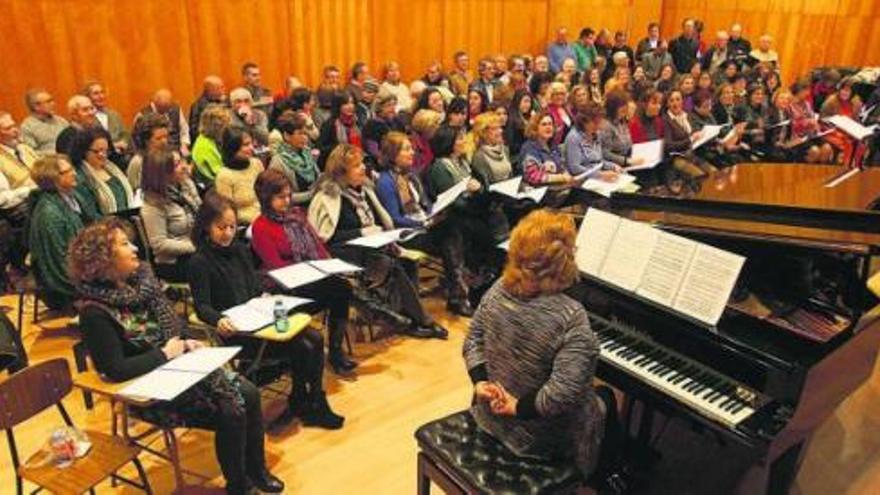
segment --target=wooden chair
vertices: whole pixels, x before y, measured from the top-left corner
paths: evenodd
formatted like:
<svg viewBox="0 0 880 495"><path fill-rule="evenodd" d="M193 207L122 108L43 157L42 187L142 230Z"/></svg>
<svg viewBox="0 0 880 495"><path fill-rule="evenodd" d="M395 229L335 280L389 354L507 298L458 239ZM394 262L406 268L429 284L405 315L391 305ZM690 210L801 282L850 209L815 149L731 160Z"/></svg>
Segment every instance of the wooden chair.
<svg viewBox="0 0 880 495"><path fill-rule="evenodd" d="M86 431L93 448L84 456L76 460L68 468L60 469L52 465L30 466L41 454L32 455L23 465L20 460L13 432L14 427L53 405L57 406L66 426L74 426L61 400L72 391L72 377L66 360L59 358L27 367L0 383L0 428L5 430L16 475L17 495L23 495L23 480L29 481L56 494L78 494L88 491L94 495L94 487L103 480L109 478L127 483L143 490L148 494L152 493L146 474L137 457L142 449L119 438L99 432ZM137 483L114 474L128 462L132 462L138 471L141 483Z"/></svg>

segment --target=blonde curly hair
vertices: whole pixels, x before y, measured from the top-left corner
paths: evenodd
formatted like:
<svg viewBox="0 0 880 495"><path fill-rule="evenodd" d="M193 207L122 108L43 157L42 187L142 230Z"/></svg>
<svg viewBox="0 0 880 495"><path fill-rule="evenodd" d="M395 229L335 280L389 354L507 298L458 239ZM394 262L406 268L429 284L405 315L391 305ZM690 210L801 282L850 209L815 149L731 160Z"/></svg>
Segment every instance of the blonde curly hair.
<svg viewBox="0 0 880 495"><path fill-rule="evenodd" d="M577 280L578 272L574 256L575 248L576 230L573 220L564 214L545 209L532 212L519 222L511 235L508 257L502 276L502 284L507 291L518 297L530 298L540 295L558 293L569 287Z"/></svg>

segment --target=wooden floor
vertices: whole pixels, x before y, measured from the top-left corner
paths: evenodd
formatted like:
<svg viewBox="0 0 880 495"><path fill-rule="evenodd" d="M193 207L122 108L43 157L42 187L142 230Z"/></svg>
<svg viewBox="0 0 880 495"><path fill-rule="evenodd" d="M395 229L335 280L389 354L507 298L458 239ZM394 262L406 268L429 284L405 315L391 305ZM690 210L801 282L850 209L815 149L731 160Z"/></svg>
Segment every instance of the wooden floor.
<svg viewBox="0 0 880 495"><path fill-rule="evenodd" d="M437 300L429 301L429 310L450 329L449 341L421 340L392 336L373 343L356 343L355 355L361 363L356 379L344 382L328 371L325 382L333 408L347 418L344 429L333 432L293 426L283 431L269 431L267 452L271 471L286 481L288 494L414 494L416 486L416 443L412 434L418 426L430 420L467 407L470 399L470 386L461 357L461 346L468 320L448 317ZM876 369L871 381L854 394L817 432L793 493L814 495L879 493L880 481L880 377ZM192 477L187 480L198 486L188 493L221 493L222 478L215 460L210 433L190 432L181 440L186 467L209 477L208 483ZM70 359L70 347L76 336L59 329L65 322L58 319L25 325L24 340L33 362L60 356ZM61 418L51 409L16 430L20 451L26 455L36 450ZM94 410L87 412L77 391L65 401L77 425L109 432L109 411L101 401ZM172 473L167 464L147 454L141 454L156 493L170 493L173 487ZM14 494L13 472L5 441L0 441L0 494ZM282 401L264 396L264 414L269 418L277 414ZM98 493L138 493L130 487L112 487L105 483L99 487ZM3 296L0 303L11 309L16 302L13 297ZM723 486L711 489L713 495L724 493ZM651 493L670 493L663 489L653 487ZM675 477L687 479L687 472Z"/></svg>

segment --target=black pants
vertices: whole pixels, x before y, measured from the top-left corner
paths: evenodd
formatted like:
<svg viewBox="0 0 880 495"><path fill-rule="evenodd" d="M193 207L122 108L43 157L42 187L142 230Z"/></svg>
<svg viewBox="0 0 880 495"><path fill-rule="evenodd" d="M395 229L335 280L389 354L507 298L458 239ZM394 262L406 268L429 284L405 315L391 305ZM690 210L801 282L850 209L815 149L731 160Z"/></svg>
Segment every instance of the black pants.
<svg viewBox="0 0 880 495"><path fill-rule="evenodd" d="M263 362L274 361L280 361L291 376L293 388L290 400L304 398L306 393L319 393L324 389L322 384L324 364L323 338L319 332L311 328L306 328L294 338L287 342L272 342L267 345L262 357ZM246 337L231 337L225 340L230 344L243 346L242 358L246 361L254 359L262 342L258 339Z"/></svg>
<svg viewBox="0 0 880 495"><path fill-rule="evenodd" d="M236 495L246 493L247 475L256 476L265 469L264 434L259 390L247 380L242 380L240 390L245 402L243 415L232 408L221 403L215 431L215 450L217 459L227 483L227 493Z"/></svg>
<svg viewBox="0 0 880 495"><path fill-rule="evenodd" d="M188 261L191 255L183 255L178 257L175 263L168 264L164 263L155 263L155 270L157 277L166 282L179 283L188 283Z"/></svg>
<svg viewBox="0 0 880 495"><path fill-rule="evenodd" d="M328 346L332 357L336 353L342 352L342 345L347 325L352 294L352 288L348 281L339 277L332 276L295 289L291 293L296 296L311 299L315 302L303 307L303 311L314 312L325 310L329 311L328 340Z"/></svg>

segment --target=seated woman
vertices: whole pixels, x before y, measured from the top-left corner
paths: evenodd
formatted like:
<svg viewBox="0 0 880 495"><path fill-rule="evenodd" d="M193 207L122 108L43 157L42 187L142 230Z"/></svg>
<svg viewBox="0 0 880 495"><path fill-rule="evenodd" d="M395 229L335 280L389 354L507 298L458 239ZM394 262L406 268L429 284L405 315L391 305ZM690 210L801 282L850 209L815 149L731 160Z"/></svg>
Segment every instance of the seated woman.
<svg viewBox="0 0 880 495"><path fill-rule="evenodd" d="M220 147L225 129L231 125L231 114L227 108L218 104L211 104L203 111L199 119L199 132L192 149L192 159L195 166L195 176L198 182L208 185L213 184L217 174L223 168L223 158Z"/></svg>
<svg viewBox="0 0 880 495"><path fill-rule="evenodd" d="M578 270L574 258L576 230L572 219L561 214L539 209L529 215L513 230L507 264L501 277L484 296L471 323L463 348L464 361L475 389L471 412L479 427L519 455L558 458L573 458L586 477L598 470L606 472L614 468L621 439L613 393L606 387L594 387L592 383L599 357L599 340L593 332L583 305L563 292L577 281Z"/></svg>
<svg viewBox="0 0 880 495"><path fill-rule="evenodd" d="M185 329L149 268L140 262L124 230L122 220L109 218L86 227L71 243L69 250L69 272L80 299L80 321L85 344L97 370L112 381L125 381L144 374L189 351L199 348L201 343L185 338ZM226 493L240 495L251 493L252 485L264 492L279 493L284 492L284 484L268 472L265 461L263 424L259 390L242 376L221 369L212 373L172 401L160 402L137 411L147 421L169 426L191 426L215 430L215 452L226 481Z"/></svg>
<svg viewBox="0 0 880 495"><path fill-rule="evenodd" d="M87 128L79 134L74 146L71 158L79 162L79 167L77 175L77 198L87 217L93 219L127 210L133 199L133 192L124 173L112 162L107 158L110 152L111 144L103 128Z"/></svg>
<svg viewBox="0 0 880 495"><path fill-rule="evenodd" d="M715 167L699 158L692 149L692 143L698 135L692 126L687 113L684 109L682 93L676 89L668 94L666 111L663 118L664 122L664 152L665 158L671 165L673 169L681 173L686 177L693 178L701 177L715 170Z"/></svg>
<svg viewBox="0 0 880 495"><path fill-rule="evenodd" d="M845 77L840 83L837 91L826 98L820 110L820 117L825 118L840 115L848 117L858 121L862 106L861 98L853 91L854 79ZM839 129L835 130L824 137L825 141L841 152L843 163L847 165L851 163L858 164L865 151L865 147L862 143L855 141L847 134Z"/></svg>
<svg viewBox="0 0 880 495"><path fill-rule="evenodd" d="M253 222L252 247L262 263L262 270L272 270L305 261L331 258L329 251L308 223L305 210L292 204L292 189L284 174L272 168L259 174L254 186L261 205L261 215ZM337 277L328 277L319 281L294 289L294 295L314 300L319 309L328 309L330 314L328 327L329 345L329 363L339 375L354 370L357 364L346 356L342 349L347 324L352 291L350 286L344 279Z"/></svg>
<svg viewBox="0 0 880 495"><path fill-rule="evenodd" d="M291 201L297 205L307 206L314 194L314 188L320 172L310 146L307 130L307 121L302 115L289 111L285 111L276 122L276 127L282 135L282 141L278 146L268 168L284 173L291 185Z"/></svg>
<svg viewBox="0 0 880 495"><path fill-rule="evenodd" d="M590 102L583 107L581 111L576 114L574 126L565 139L566 161L566 167L569 174L573 176L580 176L587 173L586 177L611 181L615 180L622 168L613 164L606 164L603 155L602 144L598 134L599 128L603 119L603 110L600 105Z"/></svg>
<svg viewBox="0 0 880 495"><path fill-rule="evenodd" d="M514 172L508 148L505 144L501 120L497 114L485 113L477 117L472 130L475 140L476 148L471 165L472 174L482 184L481 193L485 217L494 240L498 242L505 240L509 236L510 224L504 210L505 203L503 198L489 194L489 188L492 184L513 178ZM520 101L528 100L531 105L531 97L527 93Z"/></svg>
<svg viewBox="0 0 880 495"><path fill-rule="evenodd" d="M806 148L805 155L805 160L810 163L829 163L833 160L834 150L830 143L820 140L814 139L820 130L818 116L814 111L809 101L810 89L807 83L798 81L791 86L792 98L788 110L791 120L792 136L804 140Z"/></svg>
<svg viewBox="0 0 880 495"><path fill-rule="evenodd" d="M430 140L435 132L440 126L443 119L443 114L432 110L427 109L417 111L413 117L411 123L411 132L410 137L412 145L414 149L414 160L412 168L415 174L421 178L425 176L434 159L430 144Z"/></svg>
<svg viewBox="0 0 880 495"><path fill-rule="evenodd" d="M721 138L713 142L707 143L695 151L698 157L718 167L725 167L734 165L745 159L737 152L740 148L740 137L744 124L735 125L736 132L725 132ZM701 90L695 91L694 100L694 111L689 113L689 121L693 131L698 132L708 125L717 125L712 112L713 101L712 93L708 90Z"/></svg>
<svg viewBox="0 0 880 495"><path fill-rule="evenodd" d="M398 118L397 109L398 100L393 94L380 92L374 103L374 117L368 121L364 128L364 149L377 164L381 157L380 147L382 140L387 133L392 131L405 132L405 127L402 121Z"/></svg>
<svg viewBox="0 0 880 495"><path fill-rule="evenodd" d="M384 169L381 173L377 183L377 196L385 209L390 215L395 228L426 228L429 234L416 240L421 247L423 244L439 246L444 268L445 281L448 292L447 307L450 311L463 316L470 316L472 310L468 301L468 288L464 278L464 248L461 227L454 217L429 218L433 204L430 198L423 188L421 180L413 172L414 150L408 138L404 133L390 132L385 137L382 144L382 149ZM449 164L455 169L455 175L470 176L470 170L465 161L464 175L462 172L462 161L460 156L457 161ZM449 187L445 182L441 181L440 186ZM448 168L444 167L442 172L448 173ZM446 178L444 173L437 173L438 177L442 175Z"/></svg>
<svg viewBox="0 0 880 495"><path fill-rule="evenodd" d="M604 105L606 118L600 123L598 133L602 151L602 159L623 168L632 165L641 165L644 160L640 157L630 159L633 143L629 127L630 115L629 111L631 99L628 93L621 91L614 91L606 95Z"/></svg>
<svg viewBox="0 0 880 495"><path fill-rule="evenodd" d="M567 199L570 188L573 183L573 178L565 169L562 156L559 147L553 141L555 134L555 127L553 119L549 112L545 110L533 115L526 130L526 136L528 140L522 147L520 155L524 181L532 187L553 186L553 190L545 198L545 203L552 206L559 206Z"/></svg>
<svg viewBox="0 0 880 495"><path fill-rule="evenodd" d="M236 335L236 329L231 320L223 315L222 311L246 302L262 293L263 289L248 246L235 240L237 221L235 207L228 199L209 191L199 212L196 226L193 232L193 242L199 247L191 259L189 267L189 280L193 295L195 309L199 319L215 328L223 341L231 345L244 346L245 357L253 357L258 350L259 340ZM330 410L322 384L324 356L322 336L315 330L307 327L289 342L270 344L263 355L285 360L293 383L286 410L278 421L283 424L299 417L305 425L333 429L341 428L345 419Z"/></svg>
<svg viewBox="0 0 880 495"><path fill-rule="evenodd" d="M153 254L156 273L161 279L172 282L187 282L186 264L190 255L195 252L195 247L191 240L191 234L201 201L195 186L190 177L189 166L175 153L167 150L148 153L144 165L142 179L144 202L141 212L147 237Z"/></svg>
<svg viewBox="0 0 880 495"><path fill-rule="evenodd" d="M136 190L141 188L141 180L144 160L147 154L160 151L168 146L170 123L165 115L151 112L141 115L135 123L132 138L136 152L129 162L126 171L127 178L132 189Z"/></svg>
<svg viewBox="0 0 880 495"><path fill-rule="evenodd" d="M348 91L335 91L332 96L330 115L322 125L317 145L320 151L318 164L320 169L324 171L326 159L335 147L340 144L349 144L363 150L362 131L357 123L355 99Z"/></svg>
<svg viewBox="0 0 880 495"><path fill-rule="evenodd" d="M385 249L373 249L347 245L347 241L363 236L379 233L393 228L392 219L379 200L368 181L362 153L359 149L351 145L339 145L328 157L324 176L309 207L308 218L321 240L328 244L333 255L364 267L370 283L385 294L392 310L402 315L407 322L406 332L411 335L424 338L433 337L446 339L447 331L435 324L422 306L418 296L416 265L397 258L398 249L394 244Z"/></svg>
<svg viewBox="0 0 880 495"><path fill-rule="evenodd" d="M807 137L795 137L792 132L791 120L789 110L792 98L792 94L788 89L782 88L773 95L772 104L768 117L767 154L767 160L775 162L796 162L804 160L807 149L804 145L807 141ZM786 120L790 123L785 124Z"/></svg>
<svg viewBox="0 0 880 495"><path fill-rule="evenodd" d="M546 110L547 114L551 117L553 126L554 133L550 141L553 146L558 146L562 144L573 124L573 120L571 112L567 105L568 95L568 91L563 83L555 82L549 86L549 101Z"/></svg>
<svg viewBox="0 0 880 495"><path fill-rule="evenodd" d="M222 151L224 167L217 173L215 181L215 188L218 193L228 198L235 204L238 211L238 221L245 225L250 224L260 214L260 205L254 191L254 185L256 178L264 169L261 161L254 156L254 144L250 135L245 131L236 127L229 127L223 132Z"/></svg>
<svg viewBox="0 0 880 495"><path fill-rule="evenodd" d="M76 172L67 157L63 155L49 155L38 160L32 165L31 177L40 189L36 192L32 193L28 234L28 241L31 257L31 263L37 283L43 293L43 299L49 307L56 310L70 306L74 298L74 289L67 274L67 245L84 226L83 211L75 195L77 180Z"/></svg>
<svg viewBox="0 0 880 495"><path fill-rule="evenodd" d="M520 90L515 93L509 107L507 124L504 126L503 141L507 145L510 155L517 156L523 144L526 140L525 135L525 131L527 124L531 117L533 112L533 99L530 93L524 90ZM476 153L473 160L476 162Z"/></svg>

